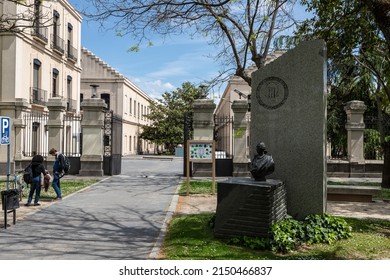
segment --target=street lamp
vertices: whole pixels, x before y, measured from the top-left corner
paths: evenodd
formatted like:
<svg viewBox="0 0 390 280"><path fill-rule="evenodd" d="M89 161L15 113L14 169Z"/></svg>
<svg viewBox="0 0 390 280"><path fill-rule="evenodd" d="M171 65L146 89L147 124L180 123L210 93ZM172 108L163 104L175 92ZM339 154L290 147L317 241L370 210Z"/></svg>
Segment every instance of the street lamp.
<svg viewBox="0 0 390 280"><path fill-rule="evenodd" d="M242 96L243 97L248 100L248 112L252 111L251 110L251 95L249 94L247 95L243 93L237 89L234 89L234 93L235 91L239 96L240 100Z"/></svg>
<svg viewBox="0 0 390 280"><path fill-rule="evenodd" d="M92 93L91 98L97 98L97 88L100 86L96 84L92 84L90 85L92 88Z"/></svg>
<svg viewBox="0 0 390 280"><path fill-rule="evenodd" d="M201 84L203 85L199 85L199 87L201 90L202 95L201 96L202 99L207 97L208 93L207 91L208 87L208 86Z"/></svg>

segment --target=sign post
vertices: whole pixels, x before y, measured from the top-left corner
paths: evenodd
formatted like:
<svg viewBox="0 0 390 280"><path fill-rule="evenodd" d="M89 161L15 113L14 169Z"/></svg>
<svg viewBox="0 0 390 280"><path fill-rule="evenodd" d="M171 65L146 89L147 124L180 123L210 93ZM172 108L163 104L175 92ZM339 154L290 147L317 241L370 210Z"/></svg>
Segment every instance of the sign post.
<svg viewBox="0 0 390 280"><path fill-rule="evenodd" d="M188 140L187 147L187 167L186 165L187 170L186 174L187 176L187 195L189 195L190 175L189 168L190 170L190 162L212 162L212 194L215 194L215 140Z"/></svg>
<svg viewBox="0 0 390 280"><path fill-rule="evenodd" d="M0 141L0 145L7 145L7 190L9 190L9 186L10 168L10 135L11 121L9 117L1 116L0 117Z"/></svg>

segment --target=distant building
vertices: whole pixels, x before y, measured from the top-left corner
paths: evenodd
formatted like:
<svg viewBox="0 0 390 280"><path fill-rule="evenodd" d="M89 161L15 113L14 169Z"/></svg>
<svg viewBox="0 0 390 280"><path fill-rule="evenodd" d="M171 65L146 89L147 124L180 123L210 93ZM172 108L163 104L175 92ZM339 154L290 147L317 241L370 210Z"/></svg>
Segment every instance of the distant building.
<svg viewBox="0 0 390 280"><path fill-rule="evenodd" d="M112 110L117 115L123 117L123 128L122 133L123 137L122 144L122 155L155 153L155 147L153 143L143 140L139 136L142 131L142 126L150 124L150 120L146 117L150 112L149 101L153 99L127 78L114 69L94 54L85 48L82 48L81 57L82 70L81 79L81 91L80 98L90 98L93 94L97 97L105 100L108 110Z"/></svg>

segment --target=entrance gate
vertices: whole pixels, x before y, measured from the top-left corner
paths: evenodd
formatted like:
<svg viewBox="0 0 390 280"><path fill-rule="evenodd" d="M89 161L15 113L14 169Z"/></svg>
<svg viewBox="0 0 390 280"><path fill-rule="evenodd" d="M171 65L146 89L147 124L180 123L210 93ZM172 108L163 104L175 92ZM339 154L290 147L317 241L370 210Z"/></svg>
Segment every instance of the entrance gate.
<svg viewBox="0 0 390 280"><path fill-rule="evenodd" d="M105 175L117 175L121 173L122 147L122 118L118 115L114 115L113 110L105 112L103 141L104 145L104 152L103 167Z"/></svg>
<svg viewBox="0 0 390 280"><path fill-rule="evenodd" d="M232 135L233 127L233 117L227 116L214 116L214 138L216 145L216 176L220 177L233 176L233 139Z"/></svg>

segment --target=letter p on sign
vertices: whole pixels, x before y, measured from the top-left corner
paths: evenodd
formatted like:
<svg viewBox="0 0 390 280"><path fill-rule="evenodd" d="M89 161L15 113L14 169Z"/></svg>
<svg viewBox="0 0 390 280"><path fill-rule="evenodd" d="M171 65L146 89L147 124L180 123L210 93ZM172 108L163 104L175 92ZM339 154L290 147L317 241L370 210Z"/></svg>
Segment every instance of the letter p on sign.
<svg viewBox="0 0 390 280"><path fill-rule="evenodd" d="M1 116L0 119L0 123L1 141L0 145L9 145L10 143L10 132L11 122L9 117L5 117Z"/></svg>

